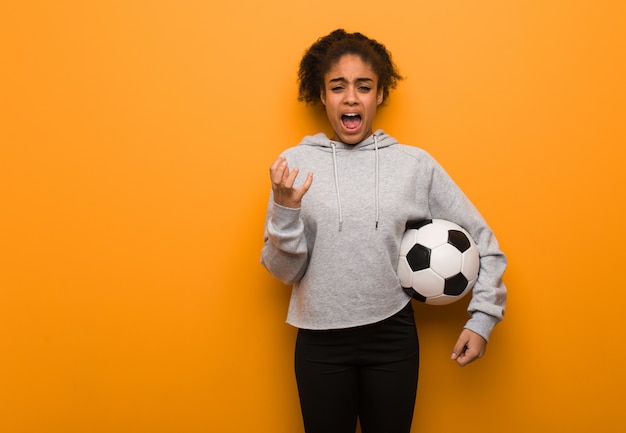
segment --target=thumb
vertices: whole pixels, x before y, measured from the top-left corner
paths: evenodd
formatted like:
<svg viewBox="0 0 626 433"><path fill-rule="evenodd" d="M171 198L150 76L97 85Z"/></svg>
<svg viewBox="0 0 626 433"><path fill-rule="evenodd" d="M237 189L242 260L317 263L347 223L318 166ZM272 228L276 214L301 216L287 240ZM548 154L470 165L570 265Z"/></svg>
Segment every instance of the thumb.
<svg viewBox="0 0 626 433"><path fill-rule="evenodd" d="M459 356L462 356L467 348L467 345L469 341L469 338L465 332L462 332L457 341L454 347L452 352L451 357L452 360L456 360Z"/></svg>

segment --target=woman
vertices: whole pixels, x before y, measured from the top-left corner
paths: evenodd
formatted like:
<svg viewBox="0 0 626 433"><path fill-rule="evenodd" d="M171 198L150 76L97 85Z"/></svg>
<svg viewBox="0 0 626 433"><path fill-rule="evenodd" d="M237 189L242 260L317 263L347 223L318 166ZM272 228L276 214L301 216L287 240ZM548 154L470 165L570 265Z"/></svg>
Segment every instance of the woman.
<svg viewBox="0 0 626 433"><path fill-rule="evenodd" d="M315 42L302 57L299 72L299 99L312 104L322 102L334 133L330 139L323 133L305 137L299 145L286 150L270 167L271 189L261 262L275 277L293 286L287 322L298 328L295 359L295 370L306 433L354 433L359 418L363 433L409 433L411 424L417 385L419 347L411 302L401 287L396 272L400 241L408 221L437 218L453 221L468 230L478 245L481 257L481 268L468 309L471 316L453 348L452 359L462 366L482 356L492 329L503 318L506 290L501 279L507 262L491 230L479 213L436 161L421 149L401 144L381 130L373 132L372 124L377 112L401 77L384 45L361 34L337 30Z"/></svg>

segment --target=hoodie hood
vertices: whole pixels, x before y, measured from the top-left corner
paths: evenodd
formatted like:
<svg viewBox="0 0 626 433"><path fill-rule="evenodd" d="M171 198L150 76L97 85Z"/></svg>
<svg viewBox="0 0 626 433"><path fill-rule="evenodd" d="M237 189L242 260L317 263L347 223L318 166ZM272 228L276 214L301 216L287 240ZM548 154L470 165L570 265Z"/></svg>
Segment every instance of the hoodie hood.
<svg viewBox="0 0 626 433"><path fill-rule="evenodd" d="M342 232L343 220L341 193L339 182L337 158L337 153L343 150L358 151L373 151L373 157L375 161L374 167L375 187L375 219L374 226L376 230L378 229L380 213L379 198L379 149L393 145L398 143L397 140L380 130L378 130L361 142L356 144L347 144L329 139L323 132L312 136L306 136L298 145L313 146L332 153L333 168L338 214L338 230Z"/></svg>

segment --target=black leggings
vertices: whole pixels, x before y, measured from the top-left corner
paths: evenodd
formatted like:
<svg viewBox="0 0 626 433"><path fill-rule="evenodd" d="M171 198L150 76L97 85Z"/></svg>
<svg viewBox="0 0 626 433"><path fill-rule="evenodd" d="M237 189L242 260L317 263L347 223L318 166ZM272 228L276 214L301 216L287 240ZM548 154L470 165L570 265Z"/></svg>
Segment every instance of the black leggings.
<svg viewBox="0 0 626 433"><path fill-rule="evenodd" d="M405 308L393 316L375 324L352 328L326 331L308 330L299 330L296 344L295 369L305 429L306 433L355 433L358 418L360 422L362 433L409 433L413 415L417 385L419 361L419 347L412 307L410 301Z"/></svg>

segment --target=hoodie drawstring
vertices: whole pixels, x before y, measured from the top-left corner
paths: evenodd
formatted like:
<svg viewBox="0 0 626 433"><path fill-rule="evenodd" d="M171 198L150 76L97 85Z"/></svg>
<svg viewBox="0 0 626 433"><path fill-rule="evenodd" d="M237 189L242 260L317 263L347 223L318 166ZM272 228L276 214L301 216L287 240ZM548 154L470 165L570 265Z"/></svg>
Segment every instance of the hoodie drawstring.
<svg viewBox="0 0 626 433"><path fill-rule="evenodd" d="M379 157L378 140L376 135L374 133L375 153L375 202L376 212L375 229L378 230L379 218Z"/></svg>
<svg viewBox="0 0 626 433"><path fill-rule="evenodd" d="M338 205L339 221L339 230L337 231L342 231L343 218L342 213L341 201L339 189L338 172L337 166L336 149L335 143L331 141L330 145L331 144L333 156L333 160L334 176L336 195Z"/></svg>
<svg viewBox="0 0 626 433"><path fill-rule="evenodd" d="M378 230L379 220L379 150L377 137L374 133L375 157L375 213L375 229ZM333 164L335 188L338 208L339 220L339 226L338 231L342 231L343 219L338 174L336 150L335 143L331 141L330 144L332 149L333 159Z"/></svg>

